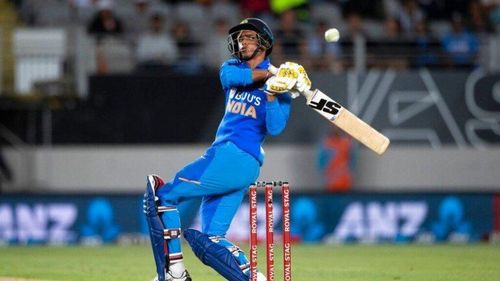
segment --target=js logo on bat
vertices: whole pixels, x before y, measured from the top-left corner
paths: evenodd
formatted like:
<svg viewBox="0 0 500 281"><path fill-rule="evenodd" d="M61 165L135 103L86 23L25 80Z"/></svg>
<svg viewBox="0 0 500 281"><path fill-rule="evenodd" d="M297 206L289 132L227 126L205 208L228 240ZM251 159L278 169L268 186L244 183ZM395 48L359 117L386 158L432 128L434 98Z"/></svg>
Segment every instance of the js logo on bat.
<svg viewBox="0 0 500 281"><path fill-rule="evenodd" d="M334 115L338 114L339 110L342 108L341 105L333 101L331 101L322 98L318 100L320 101L310 101L309 106L315 109Z"/></svg>

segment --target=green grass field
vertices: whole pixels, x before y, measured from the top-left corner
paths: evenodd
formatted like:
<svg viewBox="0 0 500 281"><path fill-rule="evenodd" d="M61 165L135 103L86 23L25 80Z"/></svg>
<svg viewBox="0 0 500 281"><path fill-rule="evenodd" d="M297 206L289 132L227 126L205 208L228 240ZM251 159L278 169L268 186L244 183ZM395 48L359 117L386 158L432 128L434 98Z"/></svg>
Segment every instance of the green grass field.
<svg viewBox="0 0 500 281"><path fill-rule="evenodd" d="M292 254L294 280L307 281L311 280L370 281L412 280L425 281L439 280L462 281L500 281L500 246L482 245L367 245L332 246L308 245L295 245ZM154 275L154 267L149 245L139 246L72 247L0 247L0 281L6 277L15 277L32 279L53 280L111 281L116 280L150 280ZM189 247L185 246L184 251L187 266L194 280L201 281L224 280L214 272L200 263L192 254ZM276 248L276 280L282 280L282 267L281 252ZM260 249L260 267L265 266L264 251Z"/></svg>

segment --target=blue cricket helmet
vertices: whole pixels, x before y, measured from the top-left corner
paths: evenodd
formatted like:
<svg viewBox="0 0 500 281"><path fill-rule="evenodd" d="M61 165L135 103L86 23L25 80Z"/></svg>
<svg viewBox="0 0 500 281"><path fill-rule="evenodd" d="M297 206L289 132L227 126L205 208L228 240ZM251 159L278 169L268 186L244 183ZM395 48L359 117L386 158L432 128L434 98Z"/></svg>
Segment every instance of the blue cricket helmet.
<svg viewBox="0 0 500 281"><path fill-rule="evenodd" d="M228 46L229 50L233 56L239 57L239 49L237 39L239 32L243 30L252 30L256 32L258 36L259 44L266 49L266 56L270 56L268 55L271 54L274 42L274 37L272 32L268 25L262 20L257 18L249 18L245 19L237 25L233 27L229 31L228 42Z"/></svg>

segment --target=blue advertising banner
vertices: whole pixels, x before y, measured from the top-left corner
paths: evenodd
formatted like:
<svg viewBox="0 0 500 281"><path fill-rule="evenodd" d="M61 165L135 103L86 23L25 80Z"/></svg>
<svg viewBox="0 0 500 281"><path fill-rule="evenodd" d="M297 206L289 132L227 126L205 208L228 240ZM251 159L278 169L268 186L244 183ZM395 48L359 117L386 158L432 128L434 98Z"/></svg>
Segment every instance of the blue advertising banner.
<svg viewBox="0 0 500 281"><path fill-rule="evenodd" d="M368 243L391 242L471 242L486 239L494 227L494 194L481 193L453 194L432 193L428 194L362 193L358 194L292 194L291 217L292 235L295 240L307 243L342 243L359 242ZM147 239L148 233L142 210L142 195L52 195L48 196L30 195L3 195L0 199L0 245L24 244L114 243L124 241L128 238ZM228 238L237 241L248 241L249 221L248 204L245 202L237 213L228 234ZM197 212L200 200L192 200L182 204L179 208L182 218L183 227L201 227ZM265 234L264 226L265 216L263 198L259 195L258 218L259 226L258 230L259 238L264 240ZM279 200L275 200L274 216L277 236L280 232L281 208Z"/></svg>
<svg viewBox="0 0 500 281"><path fill-rule="evenodd" d="M294 198L292 215L292 223L294 222L296 234L304 241L309 242L319 241L332 242L373 242L436 241L476 241L489 234L492 229L492 194L376 194L367 194L319 196L298 196Z"/></svg>

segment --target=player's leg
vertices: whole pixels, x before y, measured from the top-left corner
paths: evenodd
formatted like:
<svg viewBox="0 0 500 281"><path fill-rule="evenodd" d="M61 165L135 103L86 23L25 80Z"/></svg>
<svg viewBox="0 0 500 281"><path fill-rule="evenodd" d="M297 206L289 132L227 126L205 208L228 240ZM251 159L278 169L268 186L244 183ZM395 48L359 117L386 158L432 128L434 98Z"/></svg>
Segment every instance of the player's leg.
<svg viewBox="0 0 500 281"><path fill-rule="evenodd" d="M246 193L247 189L246 187L231 193L220 195L204 196L201 211L203 233L195 230L189 229L184 232L184 236L189 243L193 251L200 260L211 267L228 280L235 281L248 280L250 272L249 269L249 260L241 249L233 243L225 238L226 233L235 214L238 209L243 198ZM264 274L259 273L258 280L265 280Z"/></svg>
<svg viewBox="0 0 500 281"><path fill-rule="evenodd" d="M177 173L173 180L159 187L155 196L159 197L159 203L158 210L161 214L160 219L164 227L166 243L165 249L169 251L165 258L169 261L164 263L168 268L168 272L176 276L185 272L184 264L182 262L182 254L180 240L178 236L180 227L180 218L176 207L180 200L187 198L227 193L239 189L240 186L246 186L258 176L259 166L258 162L251 156L237 148L234 144L228 143L215 148L210 148L204 156L184 168ZM157 268L161 267L161 263L157 263ZM155 257L160 255L155 253Z"/></svg>
<svg viewBox="0 0 500 281"><path fill-rule="evenodd" d="M204 193L202 188L190 182L185 182L175 179L165 185L163 181L159 176L153 175L147 176L147 187L144 196L144 208L150 232L150 236L157 270L157 280L161 281L163 280L190 281L191 279L184 265L180 241L181 229L181 223L179 213L177 209L177 204L180 200L180 195L185 193L185 196L194 195L200 196ZM176 192L165 192L171 190L177 190L182 189L184 193Z"/></svg>
<svg viewBox="0 0 500 281"><path fill-rule="evenodd" d="M257 179L260 166L257 160L247 153L242 151L232 144L228 144L225 149L225 153L218 153L216 159L205 172L201 178L201 182L213 186L222 186L227 191L222 194L208 194L204 196L201 209L202 219L202 226L203 234L194 230L187 230L184 235L190 244L196 255L206 264L210 266L229 280L248 280L248 276L243 273L242 268L245 268L248 261L242 252L230 242L225 240L221 243L230 225L232 220L242 201L247 191L249 185ZM240 259L235 259L237 254Z"/></svg>
<svg viewBox="0 0 500 281"><path fill-rule="evenodd" d="M210 189L201 184L201 176L214 161L214 151L209 150L204 156L186 166L177 173L171 181L163 185L158 189L157 196L159 200L159 205L158 210L162 213L161 220L165 228L164 232L168 234L164 236L166 243L166 248L168 249L167 262L167 281L169 276L173 278L178 277L181 281L183 275L187 274L183 259L183 255L181 247L180 235L181 231L181 224L180 215L177 208L178 203L184 199L198 197L216 192L225 192L224 190L216 189Z"/></svg>
<svg viewBox="0 0 500 281"><path fill-rule="evenodd" d="M226 248L236 261L241 271L245 274L247 279L250 275L250 264L249 260L243 251L237 246L226 238L225 237L231 222L240 206L242 201L247 193L249 184L237 191L229 194L209 196L204 196L201 209L202 221L202 228L203 232L208 234L213 242L218 244ZM260 273L259 280L264 276Z"/></svg>
<svg viewBox="0 0 500 281"><path fill-rule="evenodd" d="M243 272L234 256L229 252L227 248L214 242L208 235L194 229L188 229L184 231L184 237L191 247L194 253L202 262L215 270L227 280L234 281L248 281L249 277L245 274Z"/></svg>
<svg viewBox="0 0 500 281"><path fill-rule="evenodd" d="M247 281L250 277L250 262L245 253L239 247L229 240L222 236L209 236L210 240L215 243L227 249L230 254L235 261L239 268L239 269L244 275ZM257 271L257 281L265 281L266 277L259 271Z"/></svg>
<svg viewBox="0 0 500 281"><path fill-rule="evenodd" d="M221 245L228 249L231 254L235 257L242 271L246 272L249 267L249 260L239 248L225 238L226 233L230 226L231 222L239 207L247 191L247 186L237 191L227 194L222 195L206 196L203 199L201 208L202 224L202 232L208 234L212 241Z"/></svg>
<svg viewBox="0 0 500 281"><path fill-rule="evenodd" d="M165 227L161 219L162 214L159 211L159 201L156 195L160 187L164 185L163 181L159 176L153 175L149 175L147 178L147 186L144 195L144 211L149 228L151 244L156 266L157 276L155 280L164 281L166 280L165 269L168 268L168 248L164 238Z"/></svg>

